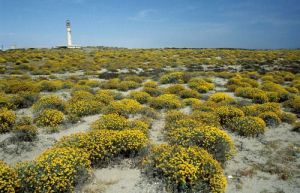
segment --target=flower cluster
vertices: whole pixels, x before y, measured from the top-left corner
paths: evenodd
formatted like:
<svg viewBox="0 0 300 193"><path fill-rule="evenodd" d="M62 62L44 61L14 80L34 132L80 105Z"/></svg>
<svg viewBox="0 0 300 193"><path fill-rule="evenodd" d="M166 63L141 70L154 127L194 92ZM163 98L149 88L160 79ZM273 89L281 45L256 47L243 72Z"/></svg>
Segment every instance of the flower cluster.
<svg viewBox="0 0 300 193"><path fill-rule="evenodd" d="M201 93L205 93L209 91L210 90L214 89L214 84L202 79L194 78L195 79L191 79L188 83L189 87L192 89L197 91Z"/></svg>
<svg viewBox="0 0 300 193"><path fill-rule="evenodd" d="M107 161L112 158L119 155L124 155L133 154L137 152L146 147L148 140L146 136L143 132L136 130L125 130L121 131L109 130L101 130L97 131L93 131L88 133L79 133L64 137L59 141L57 142L56 147L74 147L83 149L86 152L90 152L90 159L93 164L98 164L102 162Z"/></svg>
<svg viewBox="0 0 300 193"><path fill-rule="evenodd" d="M0 133L4 133L10 131L15 123L16 119L16 115L14 111L10 110L9 110L6 108L1 108L0 111Z"/></svg>
<svg viewBox="0 0 300 193"><path fill-rule="evenodd" d="M39 83L41 91L50 91L48 92L56 91L62 89L64 85L63 81L59 80L44 80L40 82Z"/></svg>
<svg viewBox="0 0 300 193"><path fill-rule="evenodd" d="M33 110L36 112L40 112L44 110L45 109L50 109L48 108L55 109L62 111L64 110L64 102L60 97L53 95L48 95L40 98L33 106Z"/></svg>
<svg viewBox="0 0 300 193"><path fill-rule="evenodd" d="M225 192L227 182L222 169L219 163L205 150L201 148L195 147L191 147L185 148L177 145L173 146L167 145L160 145L153 148L152 149L149 156L146 159L144 164L155 173L158 177L165 177L167 183L177 191L205 192L210 192L221 193ZM197 185L201 184L201 186Z"/></svg>
<svg viewBox="0 0 300 193"><path fill-rule="evenodd" d="M20 192L73 192L75 186L85 179L89 177L91 173L91 163L89 160L89 154L78 149L67 147L65 148L54 148L47 150L38 157L34 161L30 162L24 162L18 165L17 168L18 175L20 182Z"/></svg>
<svg viewBox="0 0 300 193"><path fill-rule="evenodd" d="M7 193L15 193L19 185L18 183L19 183L18 177L17 173L14 168L11 167L1 160L0 161L0 192Z"/></svg>
<svg viewBox="0 0 300 193"><path fill-rule="evenodd" d="M49 127L55 128L56 127L60 124L61 124L64 119L64 115L61 111L54 109L45 109L44 111L40 113L40 114L36 119L36 123L39 125Z"/></svg>
<svg viewBox="0 0 300 193"><path fill-rule="evenodd" d="M232 119L228 125L228 127L234 131L238 132L240 135L247 136L256 136L265 132L266 126L265 121L258 117L248 116L244 116L246 117L236 117Z"/></svg>
<svg viewBox="0 0 300 193"><path fill-rule="evenodd" d="M265 103L269 101L269 98L267 92L261 90L261 89L249 87L239 87L235 89L235 94L238 96L246 98L253 99L253 102L258 103ZM270 98L272 98L272 96L270 93ZM274 100L275 100L275 98L271 99Z"/></svg>
<svg viewBox="0 0 300 193"><path fill-rule="evenodd" d="M234 90L240 87L251 87L256 88L260 85L259 84L256 80L244 77L239 76L241 75L237 75L234 77L230 78L227 84L226 85L227 88L231 91L236 91Z"/></svg>
<svg viewBox="0 0 300 193"><path fill-rule="evenodd" d="M220 123L220 119L218 115L216 113L212 112L195 111L189 116L193 119L200 121L206 125L214 126L215 127L219 127L219 128L221 127Z"/></svg>
<svg viewBox="0 0 300 193"><path fill-rule="evenodd" d="M169 109L173 109L180 108L182 106L181 102L176 95L172 94L164 94L162 95L161 95L152 99L150 102L150 106L156 109L162 109L164 108Z"/></svg>

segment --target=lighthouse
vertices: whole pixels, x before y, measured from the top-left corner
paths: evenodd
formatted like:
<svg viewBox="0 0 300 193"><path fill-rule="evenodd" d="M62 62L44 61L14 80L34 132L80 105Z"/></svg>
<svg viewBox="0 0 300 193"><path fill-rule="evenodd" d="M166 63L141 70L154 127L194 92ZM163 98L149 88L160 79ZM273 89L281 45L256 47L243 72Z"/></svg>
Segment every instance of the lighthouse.
<svg viewBox="0 0 300 193"><path fill-rule="evenodd" d="M70 20L67 20L66 23L67 37L67 46L68 48L72 48L73 47L72 44L71 29L71 25Z"/></svg>

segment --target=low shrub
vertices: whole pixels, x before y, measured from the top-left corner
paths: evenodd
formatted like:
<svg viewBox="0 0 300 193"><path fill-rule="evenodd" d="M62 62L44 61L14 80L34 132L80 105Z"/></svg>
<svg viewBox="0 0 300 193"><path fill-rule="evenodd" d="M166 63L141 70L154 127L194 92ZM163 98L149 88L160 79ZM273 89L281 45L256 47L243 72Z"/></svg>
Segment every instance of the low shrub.
<svg viewBox="0 0 300 193"><path fill-rule="evenodd" d="M33 125L32 119L29 117L22 117L17 121L16 125L13 130L14 136L17 140L24 141L33 141L37 138L38 132L37 126Z"/></svg>
<svg viewBox="0 0 300 193"><path fill-rule="evenodd" d="M44 110L45 109L56 109L62 111L64 110L64 105L65 105L63 100L59 97L54 95L48 95L40 98L33 106L33 108L34 112L38 113Z"/></svg>
<svg viewBox="0 0 300 193"><path fill-rule="evenodd" d="M10 96L2 92L0 92L0 108L6 108L10 109L14 107L13 98Z"/></svg>
<svg viewBox="0 0 300 193"><path fill-rule="evenodd" d="M185 98L187 99L183 99L183 104L186 106L190 106L193 108L191 109L196 109L200 107L202 103L201 100L194 98Z"/></svg>
<svg viewBox="0 0 300 193"><path fill-rule="evenodd" d="M154 109L150 107L146 106L144 107L142 107L141 111L140 109L140 114L141 114L149 118L156 119L160 116L159 115L158 112Z"/></svg>
<svg viewBox="0 0 300 193"><path fill-rule="evenodd" d="M115 101L111 102L107 108L106 111L107 114L115 113L123 116L127 117L131 114L135 114L139 112L142 108L142 105L138 102L136 100L130 99L121 99L123 100Z"/></svg>
<svg viewBox="0 0 300 193"><path fill-rule="evenodd" d="M174 144L181 145L186 147L193 146L197 146L205 149L212 154L215 159L222 163L232 158L235 152L235 147L233 141L229 135L224 131L218 128L210 126L203 125L192 128L183 127L171 130L168 134L168 139L170 144Z"/></svg>
<svg viewBox="0 0 300 193"><path fill-rule="evenodd" d="M202 79L192 78L194 79L191 79L188 83L189 87L192 89L197 91L201 93L205 93L209 91L210 90L214 89L214 84L206 81Z"/></svg>
<svg viewBox="0 0 300 193"><path fill-rule="evenodd" d="M91 115L96 114L101 112L104 107L104 104L95 100L76 100L71 98L66 104L66 108L65 108L68 115L69 116L77 117L79 118L83 116Z"/></svg>
<svg viewBox="0 0 300 193"><path fill-rule="evenodd" d="M179 84L174 84L166 88L165 89L165 94L177 94L182 91L186 89L185 88L183 85Z"/></svg>
<svg viewBox="0 0 300 193"><path fill-rule="evenodd" d="M38 100L39 96L39 95L40 94L31 92L23 91L25 92L20 92L12 98L12 100L16 108L26 108L30 107Z"/></svg>
<svg viewBox="0 0 300 193"><path fill-rule="evenodd" d="M14 168L11 167L4 162L5 161L0 160L0 192L3 193L15 193L17 190L19 186L19 181L17 173Z"/></svg>
<svg viewBox="0 0 300 193"><path fill-rule="evenodd" d="M261 86L261 89L265 91L276 92L280 100L280 101L284 101L288 99L289 93L284 87L279 84L278 84L268 81L264 82L263 82Z"/></svg>
<svg viewBox="0 0 300 193"><path fill-rule="evenodd" d="M200 148L194 147L185 148L180 146L160 145L153 148L152 149L149 155L146 159L145 164L149 171L155 175L165 179L168 185L172 187L174 192L180 191L201 192L212 192L221 193L225 192L226 187L227 183L226 178L223 174L222 168L218 162L205 150Z"/></svg>
<svg viewBox="0 0 300 193"><path fill-rule="evenodd" d="M294 96L296 97L291 97L289 100L285 101L284 106L287 107L291 108L292 112L299 114L300 112L300 96Z"/></svg>
<svg viewBox="0 0 300 193"><path fill-rule="evenodd" d="M107 105L108 104L113 101L114 101L115 97L117 97L117 93L113 92L115 91L107 90L98 90L95 95L95 100Z"/></svg>
<svg viewBox="0 0 300 193"><path fill-rule="evenodd" d="M40 85L41 92L42 91L46 91L51 92L59 90L63 88L63 81L59 80L44 80L39 83Z"/></svg>
<svg viewBox="0 0 300 193"><path fill-rule="evenodd" d="M24 193L35 192L73 192L76 185L81 183L90 177L91 171L91 163L88 158L89 158L89 154L81 150L67 147L68 148L54 148L47 150L39 156L34 161L22 163L17 166L17 170L20 181L20 187L19 191Z"/></svg>
<svg viewBox="0 0 300 193"><path fill-rule="evenodd" d="M226 123L231 122L232 119L236 117L243 117L244 115L243 111L238 108L231 106L220 106L222 107L218 107L215 109L215 113L219 116L221 125L222 124L228 124Z"/></svg>
<svg viewBox="0 0 300 193"><path fill-rule="evenodd" d="M41 112L39 116L35 120L38 125L47 127L51 127L55 128L56 127L63 122L64 118L64 114L60 111L55 109L45 109L45 110Z"/></svg>
<svg viewBox="0 0 300 193"><path fill-rule="evenodd" d="M143 86L145 87L156 88L158 85L158 83L154 81L148 81L144 83Z"/></svg>
<svg viewBox="0 0 300 193"><path fill-rule="evenodd" d="M162 84L173 83L184 83L184 72L170 72L172 73L164 74L165 75L161 76L160 81Z"/></svg>
<svg viewBox="0 0 300 193"><path fill-rule="evenodd" d="M231 130L238 132L240 135L247 136L257 136L264 133L266 128L266 125L263 119L262 119L258 117L246 116L244 117L236 117L232 119L228 126Z"/></svg>
<svg viewBox="0 0 300 193"><path fill-rule="evenodd" d="M234 98L229 95L225 93L215 93L211 95L210 95L208 99L208 101L212 101L216 103L220 103L229 104L233 102L234 102Z"/></svg>
<svg viewBox="0 0 300 193"><path fill-rule="evenodd" d="M176 95L170 94L165 94L161 95L152 99L150 102L150 106L156 109L164 109L162 108L171 109L180 108L182 106L181 102Z"/></svg>
<svg viewBox="0 0 300 193"><path fill-rule="evenodd" d="M107 114L100 117L100 118L93 123L91 124L91 128L95 130L103 129L116 130L122 130L128 127L128 122L126 118L117 114Z"/></svg>
<svg viewBox="0 0 300 193"><path fill-rule="evenodd" d="M14 111L10 110L9 110L6 108L1 108L0 111L0 133L3 133L11 131L16 120L16 115Z"/></svg>
<svg viewBox="0 0 300 193"><path fill-rule="evenodd" d="M248 116L257 116L261 113L270 111L276 113L279 117L281 114L280 104L278 103L265 103L263 104L257 104L249 105L241 107L242 111Z"/></svg>
<svg viewBox="0 0 300 193"><path fill-rule="evenodd" d="M79 133L66 136L59 140L55 145L55 147L71 147L80 148L87 152L91 153L89 158L93 164L97 164L108 161L116 156L123 155L133 155L140 151L147 146L148 140L146 136L142 131L134 130L125 130L121 131L109 130L100 130L87 133Z"/></svg>
<svg viewBox="0 0 300 193"><path fill-rule="evenodd" d="M276 113L272 112L265 112L261 113L257 116L264 120L268 127L269 126L276 126L280 124L281 122L280 118L278 117Z"/></svg>
<svg viewBox="0 0 300 193"><path fill-rule="evenodd" d="M200 121L206 125L217 127L221 127L220 122L220 118L216 113L212 112L206 112L198 111L194 111L191 115L190 117L193 119Z"/></svg>
<svg viewBox="0 0 300 193"><path fill-rule="evenodd" d="M185 99L188 98L193 98L197 99L201 97L201 96L197 91L190 89L183 89L185 90L181 90L178 94L181 98Z"/></svg>
<svg viewBox="0 0 300 193"><path fill-rule="evenodd" d="M297 117L295 114L286 112L283 112L281 115L280 119L284 122L291 124L293 124L295 121L296 123Z"/></svg>
<svg viewBox="0 0 300 193"><path fill-rule="evenodd" d="M155 87L144 87L142 91L147 93L153 97L156 97L162 94L163 94L163 90L161 88Z"/></svg>
<svg viewBox="0 0 300 193"><path fill-rule="evenodd" d="M121 81L118 86L117 88L118 90L125 91L137 88L141 85L140 84L134 81Z"/></svg>
<svg viewBox="0 0 300 193"><path fill-rule="evenodd" d="M129 93L129 96L130 98L135 100L142 104L143 104L147 103L150 99L151 98L150 94L147 93L142 91L133 91Z"/></svg>

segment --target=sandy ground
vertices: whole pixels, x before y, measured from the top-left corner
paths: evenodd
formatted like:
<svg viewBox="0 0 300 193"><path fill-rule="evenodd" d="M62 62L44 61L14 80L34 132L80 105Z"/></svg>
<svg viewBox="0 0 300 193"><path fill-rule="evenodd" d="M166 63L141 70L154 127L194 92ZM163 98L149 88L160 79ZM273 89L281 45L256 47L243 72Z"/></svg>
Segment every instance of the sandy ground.
<svg viewBox="0 0 300 193"><path fill-rule="evenodd" d="M299 166L300 162L300 134L290 131L292 127L288 124L284 123L276 127L268 129L265 134L257 138L245 138L232 133L230 133L237 147L238 151L234 158L228 162L225 168L225 173L228 178L228 184L227 193L242 193L265 192L267 193L272 192L278 192L293 193L300 192L300 170Z"/></svg>
<svg viewBox="0 0 300 193"><path fill-rule="evenodd" d="M68 129L63 129L56 133L48 134L41 130L39 132L37 140L32 142L25 142L11 141L13 135L11 134L0 135L0 158L6 162L13 165L21 161L28 161L32 160L40 154L45 150L49 148L58 140L62 137L68 135L79 132L83 132L89 129L89 125L97 119L98 119L99 115L93 115L91 116L83 117L82 121L78 123L73 125L69 125ZM22 112L28 114L29 109L23 109Z"/></svg>
<svg viewBox="0 0 300 193"><path fill-rule="evenodd" d="M105 168L98 169L94 170L94 177L91 182L76 190L76 192L91 193L163 193L167 191L165 191L162 183L158 181L151 181L146 178L141 171L141 170L135 167L131 159L124 159L118 164Z"/></svg>
<svg viewBox="0 0 300 193"><path fill-rule="evenodd" d="M165 114L163 111L160 115L160 117L152 122L152 125L150 131L149 137L152 143L155 144L161 144L165 143L164 138L163 132L165 124Z"/></svg>

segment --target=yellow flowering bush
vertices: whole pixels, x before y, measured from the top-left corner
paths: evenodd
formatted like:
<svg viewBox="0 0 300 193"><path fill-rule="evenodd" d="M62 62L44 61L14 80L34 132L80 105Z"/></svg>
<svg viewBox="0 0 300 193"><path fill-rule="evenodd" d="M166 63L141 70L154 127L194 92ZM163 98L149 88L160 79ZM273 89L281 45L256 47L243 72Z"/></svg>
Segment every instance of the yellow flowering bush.
<svg viewBox="0 0 300 193"><path fill-rule="evenodd" d="M152 97L156 97L162 94L163 93L163 89L155 87L144 87L142 91L147 93L151 95Z"/></svg>
<svg viewBox="0 0 300 193"><path fill-rule="evenodd" d="M121 99L123 100L115 101L111 102L107 108L106 111L106 113L116 113L123 116L128 116L131 114L135 114L139 112L142 108L142 105L138 102L136 100L130 99Z"/></svg>
<svg viewBox="0 0 300 193"><path fill-rule="evenodd" d="M262 90L257 88L247 87L237 87L239 88L235 89L235 94L238 96L247 98L252 99L253 99L253 102L258 103L265 103L269 101L275 101L276 99L272 97L271 93L269 94L266 92Z"/></svg>
<svg viewBox="0 0 300 193"><path fill-rule="evenodd" d="M134 154L146 147L148 143L148 140L146 136L142 131L134 130L124 130L120 131L112 130L100 130L98 131L94 131L87 133L79 133L70 135L64 137L55 144L55 147L74 147L83 149L85 151L90 153L90 159L93 164L98 164L107 161L116 156L120 155L124 155L124 153L129 154Z"/></svg>
<svg viewBox="0 0 300 193"><path fill-rule="evenodd" d="M100 113L103 108L104 104L95 100L76 100L72 98L66 103L66 108L65 108L68 115L68 116L75 117L80 117L84 116L89 115Z"/></svg>
<svg viewBox="0 0 300 193"><path fill-rule="evenodd" d="M162 95L161 95L152 99L150 102L150 106L156 109L162 109L164 108L169 109L173 109L180 108L182 106L181 102L176 95L172 94L164 94Z"/></svg>
<svg viewBox="0 0 300 193"><path fill-rule="evenodd" d="M133 91L129 93L129 96L130 98L135 100L142 104L144 104L148 102L150 100L151 96L151 95L145 92L141 91Z"/></svg>
<svg viewBox="0 0 300 193"><path fill-rule="evenodd" d="M210 112L215 111L216 108L220 106L219 104L212 101L204 101L203 103L196 105L192 106L193 110L197 110L206 112Z"/></svg>
<svg viewBox="0 0 300 193"><path fill-rule="evenodd" d="M93 123L91 124L91 128L96 130L103 129L119 130L123 130L124 129L128 126L128 122L126 118L118 114L107 114L100 117L100 118Z"/></svg>
<svg viewBox="0 0 300 193"><path fill-rule="evenodd" d="M278 84L268 81L262 83L261 88L262 90L267 91L276 92L281 101L283 101L287 99L289 94L289 92L282 86Z"/></svg>
<svg viewBox="0 0 300 193"><path fill-rule="evenodd" d="M40 113L40 114L36 119L36 123L39 125L49 127L56 127L63 122L64 118L64 114L60 111L55 109L45 109L45 110Z"/></svg>
<svg viewBox="0 0 300 193"><path fill-rule="evenodd" d="M73 91L72 94L72 101L83 100L95 100L95 97L91 92L83 90L75 90L77 91Z"/></svg>
<svg viewBox="0 0 300 193"><path fill-rule="evenodd" d="M171 85L164 90L165 94L180 94L178 93L182 91L186 89L185 88L183 85L179 84L173 84Z"/></svg>
<svg viewBox="0 0 300 193"><path fill-rule="evenodd" d="M297 117L295 114L287 112L282 112L280 119L284 122L291 124L293 124L295 121L296 123Z"/></svg>
<svg viewBox="0 0 300 193"><path fill-rule="evenodd" d="M10 110L9 110L6 108L1 108L0 111L0 133L4 133L12 130L12 128L15 123L16 119L16 115L14 111Z"/></svg>
<svg viewBox="0 0 300 193"><path fill-rule="evenodd" d="M36 139L38 134L38 130L36 126L34 124L33 126L32 119L29 117L22 117L17 121L16 125L13 130L14 136L16 138L21 141L32 141Z"/></svg>
<svg viewBox="0 0 300 193"><path fill-rule="evenodd" d="M196 98L185 98L187 99L183 99L183 101L184 105L189 106L193 107L192 108L192 109L196 109L200 107L202 103L201 100L200 100Z"/></svg>
<svg viewBox="0 0 300 193"><path fill-rule="evenodd" d="M98 101L104 104L108 104L113 101L115 96L116 96L116 93L110 90L98 90L95 95L96 102L97 101Z"/></svg>
<svg viewBox="0 0 300 193"><path fill-rule="evenodd" d="M223 174L222 166L205 150L201 148L195 147L190 147L186 148L176 145L177 146L165 145L159 145L151 149L150 155L146 158L145 165L148 169L150 171L156 176L164 178L169 186L173 187L174 192L175 191L202 192L210 192L221 193L225 192L226 187L227 183L226 178Z"/></svg>
<svg viewBox="0 0 300 193"><path fill-rule="evenodd" d="M0 108L4 108L4 107L8 108L12 108L14 104L13 105L12 99L13 98L8 95L2 92L0 92Z"/></svg>
<svg viewBox="0 0 300 193"><path fill-rule="evenodd" d="M39 83L41 91L47 91L51 92L56 91L62 89L64 85L63 82L64 81L58 80L44 80L40 82Z"/></svg>
<svg viewBox="0 0 300 193"><path fill-rule="evenodd" d="M121 81L118 86L118 88L117 86L118 90L125 91L132 89L138 88L140 85L140 84L134 81Z"/></svg>
<svg viewBox="0 0 300 193"><path fill-rule="evenodd" d="M262 113L264 112L268 112L268 111L276 113L279 117L281 114L280 104L278 103L265 103L263 104L256 104L244 106L240 109L246 114L244 115L251 116L257 116Z"/></svg>
<svg viewBox="0 0 300 193"><path fill-rule="evenodd" d="M276 126L280 124L281 123L281 119L278 117L276 113L272 112L265 112L261 113L257 116L264 120L268 127L269 126Z"/></svg>
<svg viewBox="0 0 300 193"><path fill-rule="evenodd" d="M218 115L216 113L212 112L195 111L189 116L193 119L200 121L206 125L208 125L216 127L221 127L220 123L220 119Z"/></svg>
<svg viewBox="0 0 300 193"><path fill-rule="evenodd" d="M184 99L189 98L193 98L197 99L201 97L201 96L197 91L190 89L186 89L182 90L178 93L180 97Z"/></svg>
<svg viewBox="0 0 300 193"><path fill-rule="evenodd" d="M220 162L223 163L228 160L231 159L235 152L235 147L233 141L229 135L224 131L218 128L210 126L204 125L203 124L197 127L191 128L184 127L171 130L168 134L168 139L171 144L175 144L180 145L187 147L192 146L197 146L203 148L213 155L214 158Z"/></svg>
<svg viewBox="0 0 300 193"><path fill-rule="evenodd" d="M160 81L162 84L171 83L184 83L184 72L170 72L172 73L164 74L165 75L161 76Z"/></svg>
<svg viewBox="0 0 300 193"><path fill-rule="evenodd" d="M259 84L256 80L244 77L239 76L241 75L237 75L234 77L230 78L227 84L226 85L227 88L231 91L236 91L234 90L240 87L251 87L255 88L259 86Z"/></svg>
<svg viewBox="0 0 300 193"><path fill-rule="evenodd" d="M244 115L243 111L238 108L231 106L220 106L222 107L218 107L215 109L215 113L219 116L221 124L226 124L232 120L233 118L238 117L243 117Z"/></svg>
<svg viewBox="0 0 300 193"><path fill-rule="evenodd" d="M220 103L229 104L233 102L234 102L234 98L229 95L225 93L215 93L211 95L210 95L208 99L208 101L212 101L216 103Z"/></svg>
<svg viewBox="0 0 300 193"><path fill-rule="evenodd" d="M201 93L205 93L209 91L210 90L214 89L214 84L206 81L202 79L196 78L191 79L188 83L189 87L192 89L197 91Z"/></svg>
<svg viewBox="0 0 300 193"><path fill-rule="evenodd" d="M18 176L20 180L20 192L74 192L74 187L78 184L83 182L89 178L91 171L91 163L89 160L89 154L78 149L68 147L64 148L54 148L47 150L31 162L20 163L17 167Z"/></svg>
<svg viewBox="0 0 300 193"><path fill-rule="evenodd" d="M4 162L5 161L0 160L0 192L3 193L14 193L16 192L19 185L18 182L19 182L17 173L14 168L11 167Z"/></svg>
<svg viewBox="0 0 300 193"><path fill-rule="evenodd" d="M48 95L40 98L33 106L33 110L36 112L40 112L44 110L45 109L56 109L62 111L64 110L64 102L60 97L53 95Z"/></svg>
<svg viewBox="0 0 300 193"><path fill-rule="evenodd" d="M146 134L147 134L150 128L150 123L144 120L140 120L138 119L136 120L132 120L128 122L128 128L132 129L136 129L141 131Z"/></svg>
<svg viewBox="0 0 300 193"><path fill-rule="evenodd" d="M241 135L246 136L259 136L257 135L262 134L265 132L266 126L265 121L258 117L248 116L244 116L246 117L236 117L232 119L228 125L228 127L232 130L237 132Z"/></svg>
<svg viewBox="0 0 300 193"><path fill-rule="evenodd" d="M144 83L143 86L145 87L156 88L158 85L158 83L154 81L148 81Z"/></svg>

